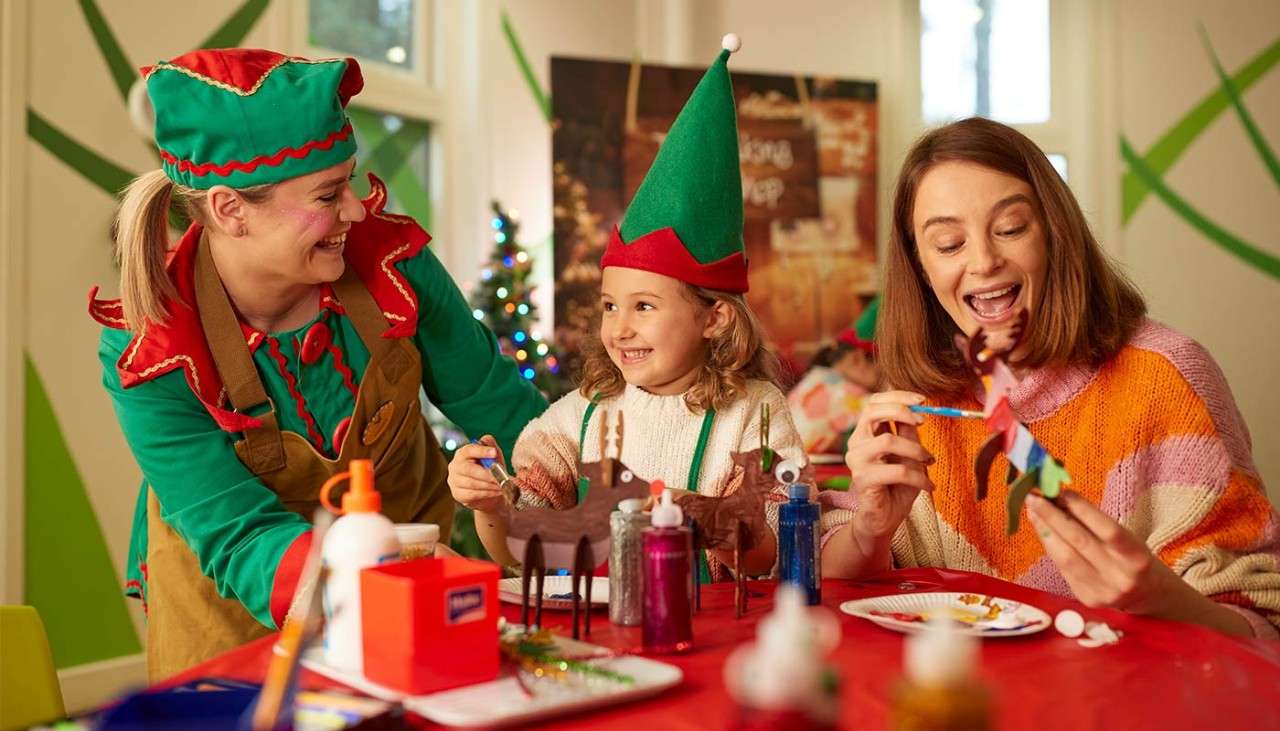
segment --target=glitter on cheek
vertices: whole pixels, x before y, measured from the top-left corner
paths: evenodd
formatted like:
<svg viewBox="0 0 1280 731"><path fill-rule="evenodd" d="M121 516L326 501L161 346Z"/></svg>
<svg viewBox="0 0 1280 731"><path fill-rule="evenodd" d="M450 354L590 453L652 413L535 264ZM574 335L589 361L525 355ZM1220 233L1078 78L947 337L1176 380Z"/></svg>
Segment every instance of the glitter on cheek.
<svg viewBox="0 0 1280 731"><path fill-rule="evenodd" d="M295 208L282 209L282 213L295 222L298 240L309 246L328 235L334 226L334 216L329 212L299 207Z"/></svg>

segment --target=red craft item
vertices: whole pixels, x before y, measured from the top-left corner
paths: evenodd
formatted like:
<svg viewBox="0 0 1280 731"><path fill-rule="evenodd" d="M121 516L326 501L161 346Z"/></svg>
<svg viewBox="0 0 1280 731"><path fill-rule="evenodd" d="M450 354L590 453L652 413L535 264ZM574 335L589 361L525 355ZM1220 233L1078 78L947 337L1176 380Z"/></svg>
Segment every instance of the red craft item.
<svg viewBox="0 0 1280 731"><path fill-rule="evenodd" d="M1007 399L1002 398L985 420L989 431L992 432L1006 432L1015 424L1016 418L1011 408Z"/></svg>
<svg viewBox="0 0 1280 731"><path fill-rule="evenodd" d="M309 328L304 337L300 351L300 358L303 364L312 365L320 359L332 341L331 331L324 322L316 322Z"/></svg>
<svg viewBox="0 0 1280 731"><path fill-rule="evenodd" d="M420 559L383 565L361 571L361 591L363 618L364 673L369 680L408 694L419 695L496 679L499 667L497 582L500 573L497 565L463 558L446 557Z"/></svg>

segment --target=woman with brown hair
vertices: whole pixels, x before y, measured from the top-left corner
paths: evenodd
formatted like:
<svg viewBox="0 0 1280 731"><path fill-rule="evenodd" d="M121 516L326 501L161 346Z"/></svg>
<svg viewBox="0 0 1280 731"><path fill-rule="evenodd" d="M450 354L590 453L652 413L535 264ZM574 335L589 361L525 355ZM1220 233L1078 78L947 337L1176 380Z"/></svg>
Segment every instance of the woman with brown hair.
<svg viewBox="0 0 1280 731"><path fill-rule="evenodd" d="M859 577L892 567L939 566L975 571L1080 599L1083 603L1201 624L1234 634L1276 637L1280 614L1280 519L1269 503L1251 455L1249 435L1220 370L1206 351L1190 339L1146 318L1144 299L1102 252L1070 190L1034 143L1008 126L975 117L927 133L907 155L896 189L883 304L876 336L881 367L892 390L872 397L848 443L855 512L849 523L825 535L823 566L827 576ZM954 343L954 335L1008 329L1024 309L1029 313L1027 329L1009 362L1019 380L1008 400L1047 451L1070 469L1072 486L1053 502L1033 494L1026 501L1028 519L1012 536L1005 534L1004 483L992 480L987 501L976 502L972 462L988 432L977 420L922 417L908 407L922 403L977 408L980 385Z"/></svg>

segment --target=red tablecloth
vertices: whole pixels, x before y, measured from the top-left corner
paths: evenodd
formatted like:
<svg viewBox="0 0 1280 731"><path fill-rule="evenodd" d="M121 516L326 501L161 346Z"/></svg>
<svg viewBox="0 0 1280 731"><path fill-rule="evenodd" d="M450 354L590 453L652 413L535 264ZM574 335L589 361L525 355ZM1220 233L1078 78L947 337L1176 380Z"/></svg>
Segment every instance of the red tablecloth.
<svg viewBox="0 0 1280 731"><path fill-rule="evenodd" d="M1086 609L1076 602L981 575L949 570L917 569L892 572L867 582L825 581L822 603L833 610L848 599L910 591L961 591L990 594L1033 604L1052 614L1064 608L1075 608L1088 619L1104 621L1125 633L1118 644L1089 650L1049 629L1028 637L987 639L982 646L980 675L991 685L997 702L997 728L1179 728L1255 729L1280 728L1280 642L1233 639L1199 627L1139 617L1113 611ZM686 655L660 658L683 668L685 683L661 697L571 718L574 729L719 729L725 726L732 709L721 678L726 655L740 643L754 637L756 623L772 606L769 598L753 597L746 618L733 619L731 585L716 585L704 588L704 608L695 621L695 650ZM903 635L840 613L843 638L834 658L842 673L842 725L851 728L885 729L890 687L901 674ZM210 676L262 681L275 635L246 645L185 672L164 685ZM640 644L639 629L612 626L602 610L593 616L591 642L615 648L634 648ZM305 671L301 681L306 688L338 687L321 676ZM543 612L546 626L567 626L568 612ZM752 582L753 593L771 596L772 582ZM509 619L517 619L518 606L503 609ZM564 728L564 719L543 728Z"/></svg>

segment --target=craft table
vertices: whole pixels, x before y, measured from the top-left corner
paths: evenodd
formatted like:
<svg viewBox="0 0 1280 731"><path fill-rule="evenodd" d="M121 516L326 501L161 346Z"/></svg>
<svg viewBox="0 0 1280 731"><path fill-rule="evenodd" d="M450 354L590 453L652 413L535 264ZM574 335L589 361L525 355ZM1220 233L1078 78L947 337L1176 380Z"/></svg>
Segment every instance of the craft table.
<svg viewBox="0 0 1280 731"><path fill-rule="evenodd" d="M1125 634L1117 644L1090 650L1050 629L1028 637L987 639L982 645L980 675L994 690L998 729L1169 728L1259 729L1280 728L1280 642L1229 638L1204 628L1134 616L1117 611L1088 609L1074 601L977 574L950 570L914 569L886 573L873 580L855 582L830 580L823 584L823 604L834 611L845 600L910 591L956 591L989 594L1033 604L1053 615L1061 609L1074 608L1088 620L1101 620ZM733 710L722 680L724 660L735 646L754 637L756 624L771 608L772 582L751 582L749 612L741 621L733 618L731 584L704 587L703 610L695 617L695 649L687 655L659 658L683 668L685 683L663 696L552 722L535 728L707 730L724 728ZM842 727L886 729L890 690L902 671L903 635L840 613L843 639L834 657L842 676ZM259 682L263 679L275 638L272 634L195 667L163 684L169 685L203 677L220 677ZM640 643L640 628L614 627L600 609L593 616L591 642L614 648L637 648ZM306 688L342 687L305 670L300 680ZM553 627L568 625L569 612L544 610L544 624ZM503 609L508 620L518 620L519 608L507 604ZM418 719L419 728L436 728Z"/></svg>

